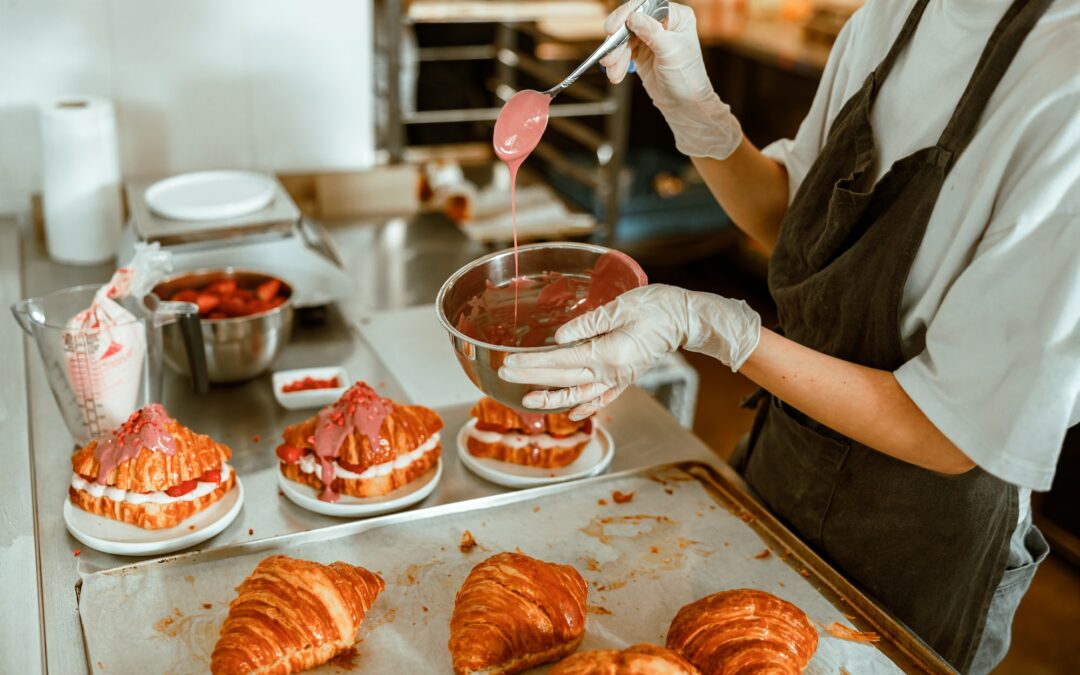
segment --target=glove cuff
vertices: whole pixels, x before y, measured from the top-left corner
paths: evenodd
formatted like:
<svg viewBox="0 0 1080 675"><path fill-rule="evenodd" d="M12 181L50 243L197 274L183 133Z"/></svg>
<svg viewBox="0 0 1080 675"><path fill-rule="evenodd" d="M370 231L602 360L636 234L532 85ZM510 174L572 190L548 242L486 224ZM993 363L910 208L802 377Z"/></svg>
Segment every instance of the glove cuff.
<svg viewBox="0 0 1080 675"><path fill-rule="evenodd" d="M757 347L761 333L761 316L744 301L730 299L707 293L693 292L688 294L687 312L688 330L684 346L687 350L712 356L737 372Z"/></svg>
<svg viewBox="0 0 1080 675"><path fill-rule="evenodd" d="M724 103L716 93L712 92L701 100L665 107L660 110L674 133L677 149L688 157L710 157L720 160L728 158L740 144L743 136L740 123L730 110L730 106Z"/></svg>

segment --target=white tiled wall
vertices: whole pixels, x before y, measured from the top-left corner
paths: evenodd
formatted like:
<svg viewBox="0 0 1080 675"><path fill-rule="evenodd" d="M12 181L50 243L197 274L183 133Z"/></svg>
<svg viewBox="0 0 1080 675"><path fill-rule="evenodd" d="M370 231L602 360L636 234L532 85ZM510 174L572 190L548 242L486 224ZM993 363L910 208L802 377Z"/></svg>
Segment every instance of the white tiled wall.
<svg viewBox="0 0 1080 675"><path fill-rule="evenodd" d="M127 176L160 174L207 168L239 167L281 171L365 168L373 162L375 141L372 71L372 0L0 0L0 213L25 213L30 193L40 190L40 159L35 102L54 96L74 93L104 95L116 103L123 172Z"/></svg>

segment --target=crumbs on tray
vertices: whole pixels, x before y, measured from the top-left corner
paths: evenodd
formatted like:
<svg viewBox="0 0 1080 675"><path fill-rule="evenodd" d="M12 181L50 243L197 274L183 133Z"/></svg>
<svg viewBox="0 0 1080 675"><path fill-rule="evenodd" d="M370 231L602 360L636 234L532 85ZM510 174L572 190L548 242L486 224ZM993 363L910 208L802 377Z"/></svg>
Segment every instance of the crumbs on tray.
<svg viewBox="0 0 1080 675"><path fill-rule="evenodd" d="M464 530L461 537L459 548L462 553L467 553L477 546L477 543L473 536L469 530Z"/></svg>
<svg viewBox="0 0 1080 675"><path fill-rule="evenodd" d="M877 643L880 639L880 634L870 631L863 632L843 625L837 622L833 622L825 629L830 635L839 639L855 642L864 643Z"/></svg>

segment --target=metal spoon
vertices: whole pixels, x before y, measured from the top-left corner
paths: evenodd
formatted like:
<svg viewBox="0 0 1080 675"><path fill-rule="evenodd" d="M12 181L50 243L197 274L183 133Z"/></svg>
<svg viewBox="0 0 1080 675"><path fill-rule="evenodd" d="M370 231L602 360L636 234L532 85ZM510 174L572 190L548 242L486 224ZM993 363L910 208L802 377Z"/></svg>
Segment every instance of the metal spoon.
<svg viewBox="0 0 1080 675"><path fill-rule="evenodd" d="M552 98L575 82L584 73L590 69L606 56L627 41L631 33L624 24L619 30L607 37L599 47L561 82L543 93ZM632 11L645 13L658 21L662 21L668 17L668 0L644 0Z"/></svg>

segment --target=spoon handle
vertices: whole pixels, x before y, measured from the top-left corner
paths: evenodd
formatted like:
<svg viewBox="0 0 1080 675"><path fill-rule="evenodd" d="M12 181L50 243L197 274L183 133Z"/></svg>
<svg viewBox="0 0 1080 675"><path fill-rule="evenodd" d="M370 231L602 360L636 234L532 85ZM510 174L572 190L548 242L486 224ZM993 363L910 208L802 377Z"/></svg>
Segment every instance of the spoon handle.
<svg viewBox="0 0 1080 675"><path fill-rule="evenodd" d="M624 25L619 30L607 37L595 51L576 68L561 82L544 93L553 98L559 93L574 83L583 74L594 66L603 58L623 44L630 38L630 30ZM637 12L645 12L660 22L668 16L668 0L644 0L632 11Z"/></svg>

